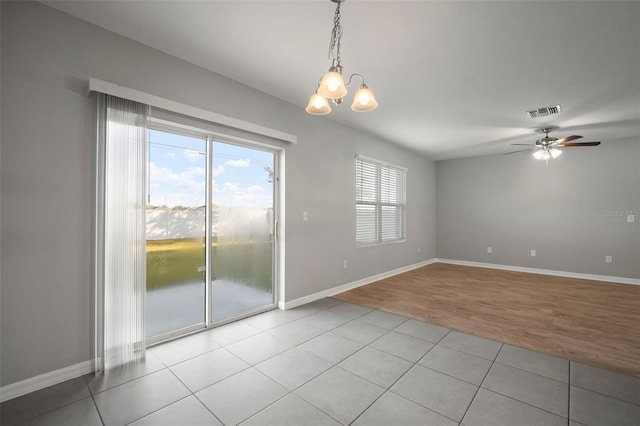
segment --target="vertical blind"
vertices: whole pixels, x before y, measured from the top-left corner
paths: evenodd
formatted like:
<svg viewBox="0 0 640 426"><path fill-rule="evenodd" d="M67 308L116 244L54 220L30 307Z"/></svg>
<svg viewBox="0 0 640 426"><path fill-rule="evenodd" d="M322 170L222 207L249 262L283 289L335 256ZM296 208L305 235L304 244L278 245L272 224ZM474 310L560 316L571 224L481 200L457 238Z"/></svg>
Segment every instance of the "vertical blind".
<svg viewBox="0 0 640 426"><path fill-rule="evenodd" d="M356 156L356 241L357 245L373 244L403 240L406 238L406 181L407 169L380 161L361 156Z"/></svg>
<svg viewBox="0 0 640 426"><path fill-rule="evenodd" d="M97 321L96 371L105 370L141 360L145 357L144 302L146 287L145 264L145 198L147 105L107 95L99 95L99 101L98 176L98 220L96 292L99 303L97 310L100 317Z"/></svg>

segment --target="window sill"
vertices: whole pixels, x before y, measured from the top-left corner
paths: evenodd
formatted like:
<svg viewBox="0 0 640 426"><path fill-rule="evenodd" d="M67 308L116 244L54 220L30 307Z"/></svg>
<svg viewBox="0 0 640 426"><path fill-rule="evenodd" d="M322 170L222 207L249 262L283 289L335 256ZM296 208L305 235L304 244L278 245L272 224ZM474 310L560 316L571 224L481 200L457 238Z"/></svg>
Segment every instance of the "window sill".
<svg viewBox="0 0 640 426"><path fill-rule="evenodd" d="M370 243L356 243L356 248L363 248L380 246L390 244L406 243L407 239L401 239L397 240L389 241Z"/></svg>

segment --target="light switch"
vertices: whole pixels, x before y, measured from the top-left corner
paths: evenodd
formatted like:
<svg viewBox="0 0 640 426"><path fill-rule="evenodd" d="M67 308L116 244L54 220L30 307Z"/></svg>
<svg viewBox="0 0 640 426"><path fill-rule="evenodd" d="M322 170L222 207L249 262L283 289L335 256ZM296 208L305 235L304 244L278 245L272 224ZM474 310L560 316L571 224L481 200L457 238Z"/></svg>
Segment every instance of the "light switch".
<svg viewBox="0 0 640 426"><path fill-rule="evenodd" d="M308 211L303 211L303 221L308 221Z"/></svg>

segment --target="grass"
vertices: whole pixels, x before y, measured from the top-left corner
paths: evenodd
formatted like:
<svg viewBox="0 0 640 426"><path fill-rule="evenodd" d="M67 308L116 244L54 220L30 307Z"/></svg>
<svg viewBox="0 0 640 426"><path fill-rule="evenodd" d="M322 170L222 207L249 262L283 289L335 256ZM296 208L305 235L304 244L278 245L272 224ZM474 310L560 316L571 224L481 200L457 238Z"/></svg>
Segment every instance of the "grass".
<svg viewBox="0 0 640 426"><path fill-rule="evenodd" d="M204 281L205 275L204 269L205 263L205 247L203 239L169 239L165 240L147 240L147 290L152 290L200 281ZM222 243L218 247L218 243L214 241L212 249L212 279L219 277L239 282L243 282L254 287L270 290L272 281L272 246L270 242L244 242ZM201 273L197 268L202 268Z"/></svg>
<svg viewBox="0 0 640 426"><path fill-rule="evenodd" d="M146 247L147 253L155 253L161 251L192 250L190 249L202 249L204 253L204 242L199 240L189 239L166 239L164 240L149 240Z"/></svg>
<svg viewBox="0 0 640 426"><path fill-rule="evenodd" d="M168 240L151 240L147 241L147 290L152 290L164 287L185 284L196 281L204 281L204 272L198 272L198 267L204 267L205 263L205 248L202 240L180 239L172 239Z"/></svg>

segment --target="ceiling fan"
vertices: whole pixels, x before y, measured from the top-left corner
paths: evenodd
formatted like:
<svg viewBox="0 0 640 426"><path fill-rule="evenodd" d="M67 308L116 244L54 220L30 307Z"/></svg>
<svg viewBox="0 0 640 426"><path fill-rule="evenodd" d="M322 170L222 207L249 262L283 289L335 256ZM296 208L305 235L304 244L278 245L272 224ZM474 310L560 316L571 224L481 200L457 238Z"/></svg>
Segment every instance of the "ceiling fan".
<svg viewBox="0 0 640 426"><path fill-rule="evenodd" d="M571 142L575 140L583 137L578 135L573 135L559 139L554 137L549 136L549 132L554 129L550 128L542 128L538 131L545 133L544 137L536 141L535 145L529 144L511 144L515 146L527 146L528 148L523 149L506 153L506 155L533 150L533 158L544 160L548 163L549 159L556 158L563 152L557 148L561 147L597 146L602 142Z"/></svg>

